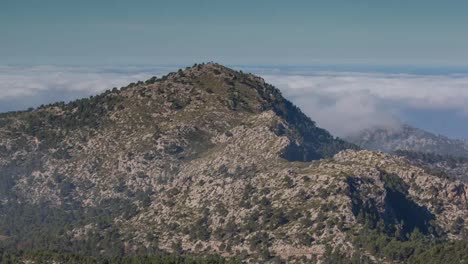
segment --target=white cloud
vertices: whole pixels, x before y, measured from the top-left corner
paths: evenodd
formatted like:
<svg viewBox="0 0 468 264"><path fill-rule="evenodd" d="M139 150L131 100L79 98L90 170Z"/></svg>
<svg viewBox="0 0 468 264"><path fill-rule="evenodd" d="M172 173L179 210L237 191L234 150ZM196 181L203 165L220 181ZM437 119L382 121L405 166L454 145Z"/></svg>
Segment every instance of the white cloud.
<svg viewBox="0 0 468 264"><path fill-rule="evenodd" d="M293 72L286 72L281 69L267 68L250 68L255 72L280 89L286 97L292 101L321 126L329 130L335 135L344 136L368 127L398 124L400 118L404 118L404 110L413 109L429 112L449 110L463 114L468 118L468 75L424 75L336 72L310 71L297 69ZM15 66L0 66L0 112L5 111L25 109L32 106L60 101L66 101L95 94L114 87L120 87L139 80L145 80L154 75L160 76L176 69L176 67L135 67L103 68L40 66L19 67Z"/></svg>
<svg viewBox="0 0 468 264"><path fill-rule="evenodd" d="M434 110L448 110L468 114L468 75L430 75L386 74L352 73L346 72L335 73L326 72L318 72L307 75L287 75L273 74L264 76L267 81L280 88L284 95L295 103L307 114L321 126L328 129L335 134L344 136L362 129L377 126L397 124L400 112L405 109Z"/></svg>
<svg viewBox="0 0 468 264"><path fill-rule="evenodd" d="M94 92L98 92L102 89L112 85L116 85L132 76L115 76L111 73L98 73L79 68L61 68L45 66L39 66L35 67L0 67L0 99L22 96L30 96L43 91L52 90L73 91Z"/></svg>
<svg viewBox="0 0 468 264"><path fill-rule="evenodd" d="M0 111L18 110L33 106L49 103L59 100L65 101L95 94L114 87L120 87L139 80L145 80L155 75L165 74L172 68L158 67L138 67L116 68L98 68L76 67L36 66L20 67L22 66L0 66Z"/></svg>

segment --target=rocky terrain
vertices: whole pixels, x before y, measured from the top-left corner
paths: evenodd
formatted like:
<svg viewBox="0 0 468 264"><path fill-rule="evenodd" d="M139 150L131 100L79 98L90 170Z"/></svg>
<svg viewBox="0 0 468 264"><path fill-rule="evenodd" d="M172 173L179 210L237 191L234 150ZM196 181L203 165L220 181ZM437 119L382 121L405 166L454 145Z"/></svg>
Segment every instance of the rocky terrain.
<svg viewBox="0 0 468 264"><path fill-rule="evenodd" d="M395 127L378 127L364 130L358 134L347 137L346 140L355 144L365 149L385 151L386 152L391 152L399 150L426 153L432 153L440 155L448 155L456 157L468 157L468 141L447 138L447 137L433 134L429 132L403 124L401 126Z"/></svg>
<svg viewBox="0 0 468 264"><path fill-rule="evenodd" d="M424 168L426 172L434 175L438 175L439 177L467 182L468 180L468 158L460 157L456 157L448 155L442 155L431 153L427 153L407 151L395 151L394 154L400 156L405 157L412 165Z"/></svg>
<svg viewBox="0 0 468 264"><path fill-rule="evenodd" d="M0 116L0 245L6 249L63 250L96 256L155 254L166 252L182 254L217 254L247 262L334 263L355 261L361 263L399 262L429 256L433 247L459 248L457 242L466 240L468 211L468 186L454 179L433 175L407 158L364 150L333 136L317 126L275 88L256 76L235 71L217 64L210 63L197 65L165 76L114 89L97 96L68 103L58 103L25 112L5 113Z"/></svg>

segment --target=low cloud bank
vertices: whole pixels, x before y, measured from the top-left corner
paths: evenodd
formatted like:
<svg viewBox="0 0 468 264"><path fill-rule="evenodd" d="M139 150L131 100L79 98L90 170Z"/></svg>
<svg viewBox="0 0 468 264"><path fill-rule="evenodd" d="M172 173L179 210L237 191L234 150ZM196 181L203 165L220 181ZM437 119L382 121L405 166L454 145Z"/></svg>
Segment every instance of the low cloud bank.
<svg viewBox="0 0 468 264"><path fill-rule="evenodd" d="M350 135L363 129L378 126L397 126L400 119L404 119L403 112L409 109L421 111L451 111L462 114L468 119L468 75L428 75L386 74L375 74L344 72L339 73L327 72L318 72L307 75L293 75L271 74L264 75L266 80L281 89L284 95L296 104L307 114L321 126L328 129L333 133L340 136Z"/></svg>
<svg viewBox="0 0 468 264"><path fill-rule="evenodd" d="M446 112L457 113L457 123L468 121L468 74L436 75L425 75L312 71L288 72L281 69L243 68L260 75L281 90L285 96L297 105L319 125L339 136L346 136L367 128L378 126L387 126L396 127L408 112ZM147 79L154 75L159 76L178 69L174 67L147 67L105 68L38 66L21 67L0 66L0 112L26 109L28 107L60 101L67 101L96 94L111 88L124 86L131 82ZM468 137L468 131L461 133L452 133L462 137Z"/></svg>
<svg viewBox="0 0 468 264"><path fill-rule="evenodd" d="M97 94L107 89L124 86L131 82L148 79L152 76L168 72L171 68L161 67L139 67L117 68L99 68L77 67L37 66L19 67L21 66L0 66L0 112L26 109L31 106L50 103L57 101L66 101Z"/></svg>

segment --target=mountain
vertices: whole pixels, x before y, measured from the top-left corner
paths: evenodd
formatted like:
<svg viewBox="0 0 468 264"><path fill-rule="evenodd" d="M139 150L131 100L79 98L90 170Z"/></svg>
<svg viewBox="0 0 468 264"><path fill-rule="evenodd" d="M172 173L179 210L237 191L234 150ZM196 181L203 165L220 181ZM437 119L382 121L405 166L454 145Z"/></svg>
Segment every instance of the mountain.
<svg viewBox="0 0 468 264"><path fill-rule="evenodd" d="M468 141L452 139L439 135L435 135L429 132L404 124L397 127L381 127L364 130L352 136L346 138L347 141L352 142L365 149L382 151L405 157L411 164L425 169L427 173L439 175L437 176L468 182Z"/></svg>
<svg viewBox="0 0 468 264"><path fill-rule="evenodd" d="M448 155L442 155L431 153L427 153L408 151L403 151L399 150L394 152L394 154L406 158L411 165L417 166L423 168L426 172L430 174L437 175L441 177L454 180L458 180L468 182L468 158L460 157L456 157Z"/></svg>
<svg viewBox="0 0 468 264"><path fill-rule="evenodd" d="M448 155L458 157L468 157L468 141L454 139L450 139L444 136L432 134L432 133L404 124L396 127L378 127L361 131L361 132L346 138L346 140L355 144L365 149L385 151L386 152L391 152L399 150L408 151L427 153L432 153L440 155Z"/></svg>
<svg viewBox="0 0 468 264"><path fill-rule="evenodd" d="M167 254L206 256L216 254L215 261L203 260L207 263L227 262L356 263L403 262L430 263L443 257L447 264L465 257L468 209L468 187L461 182L431 174L402 157L377 152L361 150L318 127L275 88L259 77L232 70L218 64L210 63L196 65L160 78L154 78L109 91L97 96L68 103L58 103L23 112L4 113L0 117L0 250L9 258L13 256L25 262L38 262L45 256L61 263L64 257L55 253L79 254L81 260L128 263L119 258L133 256L135 262L152 263L145 256L159 256ZM77 259L65 254L67 261ZM165 263L182 263L172 259ZM438 252L437 258L430 254Z"/></svg>

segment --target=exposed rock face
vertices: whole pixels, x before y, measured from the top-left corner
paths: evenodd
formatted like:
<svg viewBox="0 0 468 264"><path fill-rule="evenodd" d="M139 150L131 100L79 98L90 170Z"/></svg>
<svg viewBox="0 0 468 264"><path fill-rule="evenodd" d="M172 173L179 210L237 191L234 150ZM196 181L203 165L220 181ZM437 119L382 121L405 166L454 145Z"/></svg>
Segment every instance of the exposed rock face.
<svg viewBox="0 0 468 264"><path fill-rule="evenodd" d="M352 237L363 228L365 218L380 223L388 230L409 234L417 228L423 233L460 239L465 227L452 229L454 222L468 217L467 186L462 183L429 175L423 169L411 165L406 159L377 152L352 150L354 146L334 137L318 127L298 109L282 97L279 91L258 77L234 71L216 64L203 64L163 77L105 93L92 99L48 106L30 112L10 113L0 117L0 167L2 183L0 195L4 206L13 203L39 205L90 216L79 221L70 220L59 235L77 243L97 234L110 234L123 243L122 250L126 253L151 252L155 250L217 253L227 256L235 255L250 261L282 259L291 261L322 260L328 246L351 254L356 250ZM11 232L8 236L17 236L20 243L24 238L21 233ZM98 216L104 212L109 212L104 220ZM102 241L95 246L99 248L106 242Z"/></svg>
<svg viewBox="0 0 468 264"><path fill-rule="evenodd" d="M448 155L458 157L468 157L468 142L463 140L450 139L440 135L435 135L426 131L416 128L404 124L398 127L380 128L368 129L347 138L348 141L356 144L365 149L385 151L386 152L391 152L399 150L427 153L433 153L441 155Z"/></svg>

